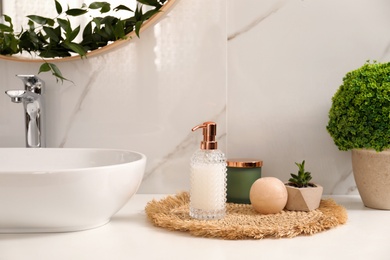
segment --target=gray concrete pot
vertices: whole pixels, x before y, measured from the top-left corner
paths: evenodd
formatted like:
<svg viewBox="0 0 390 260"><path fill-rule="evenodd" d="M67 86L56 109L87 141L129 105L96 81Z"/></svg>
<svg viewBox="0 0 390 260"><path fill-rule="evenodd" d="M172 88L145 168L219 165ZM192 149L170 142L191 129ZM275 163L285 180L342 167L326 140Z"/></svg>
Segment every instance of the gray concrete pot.
<svg viewBox="0 0 390 260"><path fill-rule="evenodd" d="M374 151L376 150L354 149L352 152L352 165L355 181L360 195L363 202L366 207L389 210L390 208L390 150L379 152Z"/></svg>

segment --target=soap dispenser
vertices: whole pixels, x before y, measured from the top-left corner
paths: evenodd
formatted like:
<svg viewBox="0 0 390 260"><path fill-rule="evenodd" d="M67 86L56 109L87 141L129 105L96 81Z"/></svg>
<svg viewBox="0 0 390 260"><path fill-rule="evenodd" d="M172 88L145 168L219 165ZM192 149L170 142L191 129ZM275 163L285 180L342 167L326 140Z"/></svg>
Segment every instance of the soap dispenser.
<svg viewBox="0 0 390 260"><path fill-rule="evenodd" d="M201 143L200 148L192 156L190 164L190 217L197 219L220 219L225 216L226 192L226 164L226 159L224 153L217 149L216 132L217 124L210 121L194 127L192 131L203 129L203 140Z"/></svg>

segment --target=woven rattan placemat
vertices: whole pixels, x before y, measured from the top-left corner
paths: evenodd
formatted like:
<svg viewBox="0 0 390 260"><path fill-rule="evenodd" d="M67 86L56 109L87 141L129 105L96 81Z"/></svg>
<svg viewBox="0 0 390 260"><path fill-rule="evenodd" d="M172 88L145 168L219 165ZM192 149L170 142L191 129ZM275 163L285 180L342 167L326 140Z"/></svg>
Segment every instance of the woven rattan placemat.
<svg viewBox="0 0 390 260"><path fill-rule="evenodd" d="M337 226L346 223L347 219L347 213L344 207L340 206L333 199L328 199L322 200L319 208L310 212L296 211L283 211L277 214L262 215L256 212L251 205L227 203L227 214L224 219L216 220L200 220L192 219L189 215L189 195L186 191L172 196L169 196L161 200L152 200L147 204L145 209L148 219L156 226L178 231L184 231L196 236L234 240L235 239L251 239L276 238L289 238L301 235L311 235Z"/></svg>

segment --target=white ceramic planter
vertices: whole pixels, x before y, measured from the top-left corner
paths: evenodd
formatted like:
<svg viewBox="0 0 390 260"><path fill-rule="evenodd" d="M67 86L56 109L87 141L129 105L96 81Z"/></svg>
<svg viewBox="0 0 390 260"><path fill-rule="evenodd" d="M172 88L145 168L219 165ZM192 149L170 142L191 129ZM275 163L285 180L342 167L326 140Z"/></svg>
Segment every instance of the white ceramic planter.
<svg viewBox="0 0 390 260"><path fill-rule="evenodd" d="M365 206L376 209L383 209L390 210L390 151L388 150L380 152L376 152L375 150L355 149L352 152L352 165L355 181L362 200Z"/></svg>

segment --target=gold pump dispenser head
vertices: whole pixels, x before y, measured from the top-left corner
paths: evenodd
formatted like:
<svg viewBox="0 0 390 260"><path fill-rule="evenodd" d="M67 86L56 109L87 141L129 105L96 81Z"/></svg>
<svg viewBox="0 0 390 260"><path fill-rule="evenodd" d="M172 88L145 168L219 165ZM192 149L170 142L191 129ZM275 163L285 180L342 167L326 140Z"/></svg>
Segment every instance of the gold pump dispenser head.
<svg viewBox="0 0 390 260"><path fill-rule="evenodd" d="M201 128L203 129L203 140L201 143L200 148L203 150L213 150L217 149L216 133L216 129L217 127L216 123L211 121L207 121L200 125L198 125L191 129L194 131Z"/></svg>

